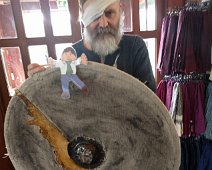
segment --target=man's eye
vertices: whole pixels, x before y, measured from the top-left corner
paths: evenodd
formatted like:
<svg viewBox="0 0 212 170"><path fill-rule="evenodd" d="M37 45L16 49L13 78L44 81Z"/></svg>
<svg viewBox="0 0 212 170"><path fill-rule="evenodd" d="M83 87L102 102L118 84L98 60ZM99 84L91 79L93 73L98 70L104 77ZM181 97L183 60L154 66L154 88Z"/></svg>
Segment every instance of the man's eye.
<svg viewBox="0 0 212 170"><path fill-rule="evenodd" d="M107 18L111 18L116 14L112 11L107 11L106 10L105 15Z"/></svg>

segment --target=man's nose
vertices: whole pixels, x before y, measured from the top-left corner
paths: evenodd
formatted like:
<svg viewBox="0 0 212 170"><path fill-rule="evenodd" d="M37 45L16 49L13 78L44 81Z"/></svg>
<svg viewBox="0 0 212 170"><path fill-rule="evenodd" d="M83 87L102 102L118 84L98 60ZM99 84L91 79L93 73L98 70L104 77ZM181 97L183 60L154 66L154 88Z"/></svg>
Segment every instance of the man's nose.
<svg viewBox="0 0 212 170"><path fill-rule="evenodd" d="M105 15L104 13L99 19L99 27L107 27L108 25L108 19Z"/></svg>

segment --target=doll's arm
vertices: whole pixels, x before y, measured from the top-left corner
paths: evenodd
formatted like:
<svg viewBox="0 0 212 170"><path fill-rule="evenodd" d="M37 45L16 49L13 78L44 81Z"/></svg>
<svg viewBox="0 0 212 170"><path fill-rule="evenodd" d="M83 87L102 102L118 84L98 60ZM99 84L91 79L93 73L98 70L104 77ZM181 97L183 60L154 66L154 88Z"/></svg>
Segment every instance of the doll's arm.
<svg viewBox="0 0 212 170"><path fill-rule="evenodd" d="M49 57L48 60L48 65L52 67L61 67L62 65L62 61L59 60L55 60L51 57Z"/></svg>
<svg viewBox="0 0 212 170"><path fill-rule="evenodd" d="M49 57L48 59L48 63L50 66L54 66L56 62L52 57Z"/></svg>

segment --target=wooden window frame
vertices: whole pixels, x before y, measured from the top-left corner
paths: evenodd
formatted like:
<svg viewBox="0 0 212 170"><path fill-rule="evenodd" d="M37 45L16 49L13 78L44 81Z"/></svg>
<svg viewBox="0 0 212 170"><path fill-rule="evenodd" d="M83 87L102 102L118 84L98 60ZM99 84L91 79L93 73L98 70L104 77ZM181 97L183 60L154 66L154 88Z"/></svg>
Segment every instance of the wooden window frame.
<svg viewBox="0 0 212 170"><path fill-rule="evenodd" d="M45 37L41 37L29 38L26 37L24 29L24 23L23 21L21 5L19 0L10 0L14 18L17 35L17 38L5 39L0 39L0 47L19 47L22 59L25 75L27 78L27 67L30 63L30 58L28 48L28 46L33 45L47 45L47 48L49 56L51 56L56 59L55 53L56 55L55 46L56 44L65 43L69 43L78 41L81 37L81 26L79 20L78 22L79 14L79 10L78 12L79 7L78 2L77 0L67 0L68 2L68 7L71 17L71 23L72 35L70 36L55 36L54 37L52 28L50 11L49 1L45 0L40 0L41 12L42 12L45 19L44 21L44 25ZM0 74L1 86L0 93L1 93L0 97L4 99L3 106L2 106L6 112L6 110L7 106L10 99L9 95L8 90L1 91L3 90L1 89L7 89L7 85L6 80L4 74L2 74ZM1 67L0 72L4 73L4 71L2 67ZM0 61L1 66L3 61Z"/></svg>
<svg viewBox="0 0 212 170"><path fill-rule="evenodd" d="M156 52L155 57L156 55L155 62L157 65L157 60L158 52L160 41L161 28L163 17L165 16L167 0L157 0L155 1L156 9L156 29L153 31L140 31L140 26L139 9L139 0L131 0L132 4L132 21L133 31L131 32L125 32L128 34L136 34L141 36L145 39L150 38L156 38L156 45L155 50ZM155 70L156 76L155 74L156 83L157 83L161 80L161 76L155 66Z"/></svg>
<svg viewBox="0 0 212 170"><path fill-rule="evenodd" d="M16 29L18 38L14 39L0 39L0 47L19 47L21 53L23 64L25 75L27 78L27 67L30 63L30 58L28 50L28 46L33 45L43 45L43 44L47 45L47 49L50 56L56 57L55 54L56 54L55 49L55 44L75 42L81 39L81 32L82 28L80 22L78 21L79 15L79 6L77 0L68 0L68 7L70 12L71 18L72 36L54 36L53 31L51 25L51 21L49 1L45 0L40 0L41 10L45 18L44 23L45 37L27 38L25 34L22 13L21 5L19 0L11 0L11 5L14 16L15 24ZM144 39L149 38L156 38L156 45L155 49L156 53L155 63L157 63L157 58L160 40L161 27L163 16L165 15L165 11L167 0L156 1L156 30L152 31L140 31L139 18L139 0L131 0L132 6L132 32L124 32L130 34L134 34L141 35ZM3 82L1 87L7 89L6 81L3 74L0 75L1 82ZM156 80L158 83L161 78L156 68L154 68L156 73ZM5 97L9 94L3 91L1 94ZM9 97L7 98L4 106L5 107L9 101Z"/></svg>

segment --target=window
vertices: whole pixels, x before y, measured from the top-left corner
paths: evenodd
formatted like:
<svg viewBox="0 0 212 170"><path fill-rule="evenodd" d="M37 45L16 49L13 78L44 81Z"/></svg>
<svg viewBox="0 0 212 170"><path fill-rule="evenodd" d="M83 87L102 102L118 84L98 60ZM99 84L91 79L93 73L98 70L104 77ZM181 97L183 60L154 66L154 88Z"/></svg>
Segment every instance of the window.
<svg viewBox="0 0 212 170"><path fill-rule="evenodd" d="M163 10L165 5L165 1L162 0L159 2L155 0L131 0L131 3L132 9L126 8L126 10L130 11L131 9L132 15L132 20L133 22L131 24L133 28L132 31L127 32L130 34L137 34L143 37L148 49L151 63L156 81L157 81L157 76L158 76L157 72L156 67L157 50L159 46L160 36L160 32L162 21L162 17L164 12Z"/></svg>
<svg viewBox="0 0 212 170"><path fill-rule="evenodd" d="M48 55L47 46L45 45L30 45L32 46L28 46L28 48L30 59L30 63L37 63L41 65L47 64Z"/></svg>
<svg viewBox="0 0 212 170"><path fill-rule="evenodd" d="M23 1L25 2L21 2L21 7L23 20L26 37L30 38L35 37L45 37L45 33L43 20L44 20L41 9L40 2L27 2Z"/></svg>
<svg viewBox="0 0 212 170"><path fill-rule="evenodd" d="M123 10L125 18L124 19L124 32L131 32L133 31L132 24L132 1L130 0L121 0Z"/></svg>
<svg viewBox="0 0 212 170"><path fill-rule="evenodd" d="M3 63L5 71L0 76L3 76L8 85L8 90L11 96L14 92L14 89L21 85L18 83L23 83L26 77L27 65L34 62L42 64L47 64L47 57L50 56L56 59L61 56L62 49L81 38L81 27L78 21L79 16L77 0L23 0L15 1L6 0L4 1L0 0L0 36L1 62ZM125 16L124 27L124 31L129 34L137 34L143 37L149 50L149 54L155 77L157 78L155 66L157 53L157 48L159 43L160 29L162 18L161 10L164 5L164 0L159 2L155 0L121 0ZM10 58L19 64L17 69L20 75L17 76L15 73L8 71L9 67L7 65L9 57ZM8 53L13 54L9 56L8 58ZM15 56L13 51L15 51Z"/></svg>
<svg viewBox="0 0 212 170"><path fill-rule="evenodd" d="M0 28L0 39L12 39L17 38L17 34L16 30L14 17L12 9L10 4L9 2L4 4L0 4L0 23L1 21Z"/></svg>
<svg viewBox="0 0 212 170"><path fill-rule="evenodd" d="M156 59L155 61L156 53L156 38L148 38L143 40L145 41L149 54L150 61L153 69L153 73L155 77L156 74L156 70L154 69L156 66Z"/></svg>
<svg viewBox="0 0 212 170"><path fill-rule="evenodd" d="M78 22L78 2L75 0L23 0L16 2L8 0L2 1L0 0L0 38L1 62L4 68L4 74L1 74L7 83L8 92L11 96L14 94L14 90L19 87L25 80L27 68L27 65L31 63L47 64L47 57L50 56L56 59L60 57L62 51L65 47L81 38L81 32L80 23ZM74 31L75 35L72 35L72 31Z"/></svg>
<svg viewBox="0 0 212 170"><path fill-rule="evenodd" d="M140 31L155 31L156 29L156 7L155 0L139 0L139 19ZM145 40L149 54L150 59L153 70L153 73L156 78L156 73L155 75L156 70L154 69L156 66L155 62L156 56L156 51L155 49L156 45L156 41L157 37L153 37L153 36L150 38L145 39ZM141 34L142 36L142 33Z"/></svg>
<svg viewBox="0 0 212 170"><path fill-rule="evenodd" d="M9 93L11 96L14 95L14 89L20 87L25 80L25 76L23 66L22 60L20 56L20 51L19 47L8 47L4 48L1 48L1 59L3 64L4 72L6 80Z"/></svg>
<svg viewBox="0 0 212 170"><path fill-rule="evenodd" d="M156 5L155 0L139 0L139 19L140 27L140 31L151 31L156 29Z"/></svg>
<svg viewBox="0 0 212 170"><path fill-rule="evenodd" d="M72 35L71 24L71 17L69 11L68 4L67 0L59 0L56 2L58 3L54 5L56 6L52 6L50 2L51 12L51 19L53 31L54 36L61 36Z"/></svg>

